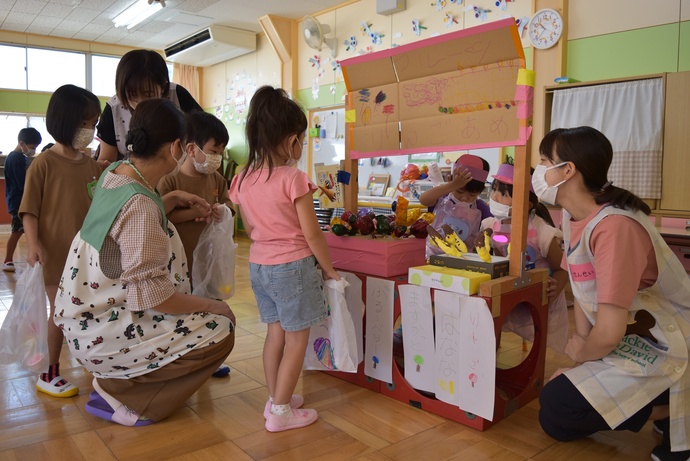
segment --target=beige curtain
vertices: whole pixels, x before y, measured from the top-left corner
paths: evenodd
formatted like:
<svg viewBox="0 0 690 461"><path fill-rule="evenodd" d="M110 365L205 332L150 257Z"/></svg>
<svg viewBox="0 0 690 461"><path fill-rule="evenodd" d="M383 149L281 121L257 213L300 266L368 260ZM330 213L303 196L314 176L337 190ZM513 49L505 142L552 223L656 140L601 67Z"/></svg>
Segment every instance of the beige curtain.
<svg viewBox="0 0 690 461"><path fill-rule="evenodd" d="M653 199L661 199L663 124L663 83L661 77L642 80L598 85L554 91L551 124L551 129L576 127L584 125L596 128L608 137L613 147L613 158L608 177L616 186L629 190L642 198Z"/></svg>
<svg viewBox="0 0 690 461"><path fill-rule="evenodd" d="M183 86L192 96L196 101L200 102L200 96L199 73L198 68L194 66L182 64L174 63L173 70L173 82Z"/></svg>

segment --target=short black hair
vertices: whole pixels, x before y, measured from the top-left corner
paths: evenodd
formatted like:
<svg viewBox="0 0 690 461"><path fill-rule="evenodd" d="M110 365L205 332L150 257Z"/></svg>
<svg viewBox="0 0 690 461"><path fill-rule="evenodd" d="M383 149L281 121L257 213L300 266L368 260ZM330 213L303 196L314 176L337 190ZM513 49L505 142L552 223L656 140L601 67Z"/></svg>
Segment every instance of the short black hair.
<svg viewBox="0 0 690 461"><path fill-rule="evenodd" d="M221 145L226 146L229 140L229 135L226 127L215 115L197 110L186 114L186 142L195 144L201 149L212 138L219 147Z"/></svg>
<svg viewBox="0 0 690 461"><path fill-rule="evenodd" d="M166 98L170 87L169 72L164 58L158 53L152 50L139 49L130 51L123 55L117 67L115 80L116 94L118 98L125 108L133 110L129 102L129 97L150 91L159 86L162 91L162 96Z"/></svg>
<svg viewBox="0 0 690 461"><path fill-rule="evenodd" d="M50 98L46 114L46 126L48 131L57 143L64 145L71 146L73 142L76 131L80 128L83 121L101 114L101 102L94 94L87 90L70 84L59 87Z"/></svg>
<svg viewBox="0 0 690 461"><path fill-rule="evenodd" d="M18 136L18 142L23 142L28 145L37 145L41 143L42 139L40 132L32 127L27 127L29 128L24 128L19 131Z"/></svg>

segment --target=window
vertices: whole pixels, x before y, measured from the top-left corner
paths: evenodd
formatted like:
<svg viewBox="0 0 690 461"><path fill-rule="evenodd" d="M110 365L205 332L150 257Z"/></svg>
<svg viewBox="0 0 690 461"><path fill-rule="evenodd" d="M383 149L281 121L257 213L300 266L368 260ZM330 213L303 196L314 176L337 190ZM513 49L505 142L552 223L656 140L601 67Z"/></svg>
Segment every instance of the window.
<svg viewBox="0 0 690 461"><path fill-rule="evenodd" d="M109 97L115 94L115 73L121 57L90 55L91 63L91 74L90 85L87 86L86 63L87 53L64 51L6 45L0 45L0 60L3 64L3 69L0 73L0 89L28 90L32 91L51 92L65 84L71 84L88 89L98 96L105 96ZM169 64L169 71L172 72L172 64Z"/></svg>
<svg viewBox="0 0 690 461"><path fill-rule="evenodd" d="M93 55L91 58L91 91L98 96L105 96L110 97L116 94L115 81L115 76L118 63L119 64L120 58L116 57Z"/></svg>
<svg viewBox="0 0 690 461"><path fill-rule="evenodd" d="M83 53L49 50L34 48L27 48L27 54L28 90L35 91L43 91L52 92L62 85L71 84L84 88L86 87L86 55Z"/></svg>
<svg viewBox="0 0 690 461"><path fill-rule="evenodd" d="M26 47L21 47L0 45L0 60L3 64L0 74L0 88L25 90L27 83L26 58Z"/></svg>

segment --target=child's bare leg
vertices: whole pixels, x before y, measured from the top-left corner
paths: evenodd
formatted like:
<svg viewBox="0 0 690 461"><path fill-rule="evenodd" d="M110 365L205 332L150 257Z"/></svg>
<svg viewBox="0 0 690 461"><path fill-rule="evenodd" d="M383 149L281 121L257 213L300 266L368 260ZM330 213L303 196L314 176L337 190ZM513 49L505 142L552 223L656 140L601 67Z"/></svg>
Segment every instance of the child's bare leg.
<svg viewBox="0 0 690 461"><path fill-rule="evenodd" d="M289 404L303 366L310 330L310 328L298 331L290 331L284 332L285 346L282 358L278 371L273 397L275 405L285 405Z"/></svg>
<svg viewBox="0 0 690 461"><path fill-rule="evenodd" d="M48 320L48 348L50 365L56 364L59 362L64 336L62 330L54 323L55 305L55 300L58 288L57 285L46 285L46 293L47 293L50 305L50 314Z"/></svg>
<svg viewBox="0 0 690 461"><path fill-rule="evenodd" d="M279 321L268 325L266 338L263 351L263 359L264 371L270 396L275 396L276 384L278 377L278 371L282 360L285 347L285 333Z"/></svg>

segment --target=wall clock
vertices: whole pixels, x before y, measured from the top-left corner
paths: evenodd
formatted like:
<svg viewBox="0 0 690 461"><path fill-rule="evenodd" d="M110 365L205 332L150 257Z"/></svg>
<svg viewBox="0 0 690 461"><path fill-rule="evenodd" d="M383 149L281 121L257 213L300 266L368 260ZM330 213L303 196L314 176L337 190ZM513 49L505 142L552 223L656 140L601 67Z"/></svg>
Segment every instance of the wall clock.
<svg viewBox="0 0 690 461"><path fill-rule="evenodd" d="M563 30L563 20L560 14L556 11L552 9L543 9L536 12L531 19L528 26L528 32L529 40L535 48L542 49L547 49L555 45L561 37Z"/></svg>

